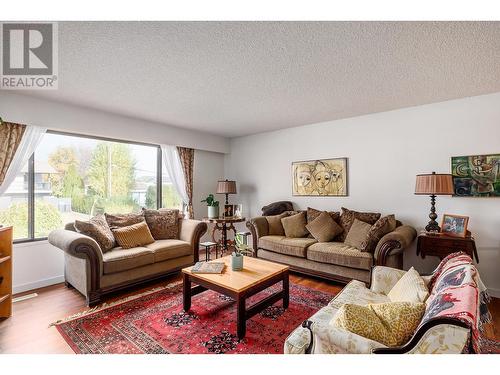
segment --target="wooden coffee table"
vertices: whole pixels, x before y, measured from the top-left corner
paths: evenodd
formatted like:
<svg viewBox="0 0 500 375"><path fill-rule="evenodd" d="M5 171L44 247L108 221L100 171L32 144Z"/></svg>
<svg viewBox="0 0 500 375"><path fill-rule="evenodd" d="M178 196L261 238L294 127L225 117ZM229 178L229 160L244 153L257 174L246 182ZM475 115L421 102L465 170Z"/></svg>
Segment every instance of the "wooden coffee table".
<svg viewBox="0 0 500 375"><path fill-rule="evenodd" d="M190 272L192 267L182 269L183 277L183 305L185 312L191 308L191 297L209 289L233 298L237 303L237 334L239 339L244 338L246 331L246 321L267 307L282 299L284 309L288 308L289 302L289 267L287 266L251 257L244 257L244 267L242 271L231 271L231 255L211 261L212 262L224 262L226 266L222 274L198 274ZM246 305L246 299L281 281L283 282L283 289L268 296L248 307ZM192 287L191 283L198 284Z"/></svg>

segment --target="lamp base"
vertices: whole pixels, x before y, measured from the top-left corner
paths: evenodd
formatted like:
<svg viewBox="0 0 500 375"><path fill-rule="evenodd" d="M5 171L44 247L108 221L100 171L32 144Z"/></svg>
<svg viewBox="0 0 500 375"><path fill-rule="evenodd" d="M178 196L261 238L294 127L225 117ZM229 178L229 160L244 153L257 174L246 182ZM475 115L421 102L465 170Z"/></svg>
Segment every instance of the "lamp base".
<svg viewBox="0 0 500 375"><path fill-rule="evenodd" d="M429 232L440 232L441 229L437 222L431 220L425 228L426 231Z"/></svg>
<svg viewBox="0 0 500 375"><path fill-rule="evenodd" d="M431 208L429 216L430 220L425 228L426 232L440 232L441 229L436 220L437 216L435 208L435 203L436 195L431 195Z"/></svg>

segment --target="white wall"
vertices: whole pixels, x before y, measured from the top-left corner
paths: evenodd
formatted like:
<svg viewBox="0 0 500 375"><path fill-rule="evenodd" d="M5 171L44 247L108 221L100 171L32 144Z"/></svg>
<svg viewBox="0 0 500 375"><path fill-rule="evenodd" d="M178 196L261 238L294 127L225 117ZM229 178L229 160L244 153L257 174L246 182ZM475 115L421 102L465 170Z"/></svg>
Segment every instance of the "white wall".
<svg viewBox="0 0 500 375"><path fill-rule="evenodd" d="M226 177L238 181L239 195L232 200L243 204L249 217L259 215L261 206L277 200L291 200L300 210L310 206L321 209L338 210L343 206L351 209L381 212L385 214L395 213L398 219L421 230L427 223L430 204L428 197L414 195L415 175L419 173L438 172L450 173L450 156L500 153L500 93L492 94L387 112L231 139L231 153L226 156L225 167ZM483 280L493 294L500 296L500 233L500 198L471 198L437 197L437 214L450 213L470 216L470 229L476 238L480 260L479 269ZM295 161L336 157L348 157L349 197L292 197L291 192L291 163ZM427 258L423 261L416 257L414 246L405 253L405 268L414 265L420 272L430 272L438 263L437 258Z"/></svg>
<svg viewBox="0 0 500 375"><path fill-rule="evenodd" d="M5 121L41 126L49 129L95 136L114 138L124 140L157 144L169 144L202 150L225 153L229 151L229 142L226 138L202 132L184 129L172 126L96 110L23 95L8 93L0 90L0 113Z"/></svg>

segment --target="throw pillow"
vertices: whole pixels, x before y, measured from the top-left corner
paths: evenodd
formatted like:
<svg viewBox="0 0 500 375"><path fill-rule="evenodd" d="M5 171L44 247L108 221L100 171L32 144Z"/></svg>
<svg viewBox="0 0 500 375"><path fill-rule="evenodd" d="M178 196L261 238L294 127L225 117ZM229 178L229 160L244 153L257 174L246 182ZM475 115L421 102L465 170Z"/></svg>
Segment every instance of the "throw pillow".
<svg viewBox="0 0 500 375"><path fill-rule="evenodd" d="M332 240L343 231L342 227L336 223L329 213L325 211L316 217L313 221L306 225L306 228L318 242L329 242Z"/></svg>
<svg viewBox="0 0 500 375"><path fill-rule="evenodd" d="M387 295L392 302L425 302L429 294L429 293L424 281L417 271L412 267L411 267L392 288Z"/></svg>
<svg viewBox="0 0 500 375"><path fill-rule="evenodd" d="M281 222L281 219L289 215L285 213L283 213L279 215L265 216L266 220L267 220L269 229L268 232L269 235L273 235L284 236L285 234L283 226Z"/></svg>
<svg viewBox="0 0 500 375"><path fill-rule="evenodd" d="M127 249L150 244L155 242L148 227L146 222L142 222L112 230L116 240L116 241L123 249Z"/></svg>
<svg viewBox="0 0 500 375"><path fill-rule="evenodd" d="M325 212L326 211L322 211L309 207L307 209L307 223L310 223L315 219L323 212ZM340 219L340 213L332 211L329 211L328 213L336 223L339 223Z"/></svg>
<svg viewBox="0 0 500 375"><path fill-rule="evenodd" d="M283 226L286 237L293 238L300 238L304 237L309 234L306 228L307 221L305 212L303 212L287 217L281 218L281 222Z"/></svg>
<svg viewBox="0 0 500 375"><path fill-rule="evenodd" d="M394 215L389 215L381 218L377 220L370 230L368 234L364 246L359 250L366 252L373 252L381 238L386 234L391 232L395 230L397 225L396 220Z"/></svg>
<svg viewBox="0 0 500 375"><path fill-rule="evenodd" d="M345 244L356 248L359 250L363 250L365 246L367 237L372 227L373 226L369 224L357 219L355 219L346 237L344 242Z"/></svg>
<svg viewBox="0 0 500 375"><path fill-rule="evenodd" d="M342 207L342 212L340 218L340 225L343 227L344 231L339 237L338 239L340 242L344 242L355 219L365 222L371 225L375 224L376 221L381 217L381 213L359 212L350 210Z"/></svg>
<svg viewBox="0 0 500 375"><path fill-rule="evenodd" d="M134 224L139 223L144 221L144 217L143 213L115 214L117 215L109 214L105 213L105 217L108 224L111 229L115 229L117 228L129 226Z"/></svg>
<svg viewBox="0 0 500 375"><path fill-rule="evenodd" d="M179 209L161 209L157 210L149 209L143 209L143 213L147 224L153 237L155 240L168 239L179 239Z"/></svg>
<svg viewBox="0 0 500 375"><path fill-rule="evenodd" d="M366 306L351 304L344 304L337 312L330 324L337 328L341 328L390 347L399 346L405 344L411 338L418 326L425 311L425 303L420 303L399 302L393 303L370 304Z"/></svg>
<svg viewBox="0 0 500 375"><path fill-rule="evenodd" d="M92 218L88 222L77 220L75 220L74 226L77 232L81 233L88 236L92 238L97 242L101 249L103 253L115 247L115 239L112 232L107 223L103 215L99 215Z"/></svg>

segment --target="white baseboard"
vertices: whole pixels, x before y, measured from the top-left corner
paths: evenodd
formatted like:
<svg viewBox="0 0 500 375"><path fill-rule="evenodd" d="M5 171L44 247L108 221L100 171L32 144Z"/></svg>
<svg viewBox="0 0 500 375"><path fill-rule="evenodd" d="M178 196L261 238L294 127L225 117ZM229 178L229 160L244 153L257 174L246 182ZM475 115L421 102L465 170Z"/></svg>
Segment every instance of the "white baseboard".
<svg viewBox="0 0 500 375"><path fill-rule="evenodd" d="M44 287L64 282L64 276L62 275L58 276L29 283L18 285L14 285L13 288L13 294L21 293L27 291Z"/></svg>

